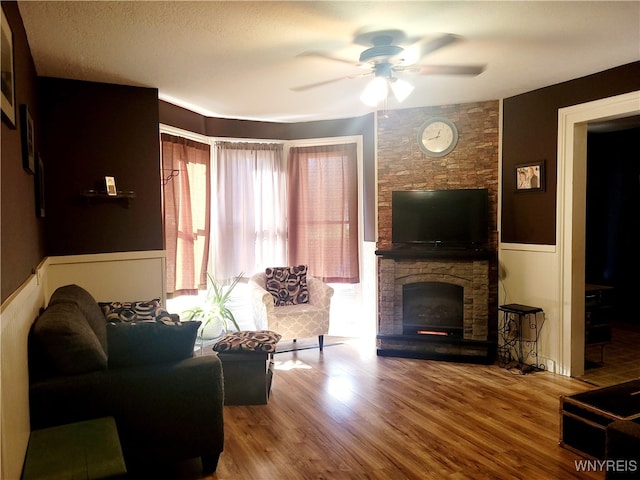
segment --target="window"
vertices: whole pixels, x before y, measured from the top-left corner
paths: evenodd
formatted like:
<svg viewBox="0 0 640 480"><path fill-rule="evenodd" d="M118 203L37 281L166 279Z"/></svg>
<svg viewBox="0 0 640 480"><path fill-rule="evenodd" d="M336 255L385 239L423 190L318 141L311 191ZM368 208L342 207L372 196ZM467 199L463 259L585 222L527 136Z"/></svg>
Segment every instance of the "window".
<svg viewBox="0 0 640 480"><path fill-rule="evenodd" d="M170 131L162 134L165 212L168 290L170 294L192 294L205 287L207 269L220 283L232 279L242 272L248 276L267 267L301 263L309 264L311 274L330 283L359 283L358 148L355 139L349 143L322 143L290 147L286 158L284 142L222 141L211 140L213 148L192 138L183 138ZM182 280L185 275L194 278L190 283ZM195 152L199 152L196 160L189 158ZM189 192L187 203L181 196Z"/></svg>
<svg viewBox="0 0 640 480"><path fill-rule="evenodd" d="M163 214L165 238L167 296L197 294L198 290L206 287L206 268L209 251L210 183L210 145L177 136L161 133L162 163L163 181Z"/></svg>
<svg viewBox="0 0 640 480"><path fill-rule="evenodd" d="M353 143L337 145L327 145L307 147L292 147L289 152L287 181L288 185L288 198L289 264L308 263L311 274L331 283L359 283L357 152L357 145Z"/></svg>
<svg viewBox="0 0 640 480"><path fill-rule="evenodd" d="M215 249L213 263L216 274L220 281L236 277L240 272L251 274L268 266L284 265L286 261L286 189L283 145L273 143L227 142L215 142L215 162L216 166L214 224Z"/></svg>

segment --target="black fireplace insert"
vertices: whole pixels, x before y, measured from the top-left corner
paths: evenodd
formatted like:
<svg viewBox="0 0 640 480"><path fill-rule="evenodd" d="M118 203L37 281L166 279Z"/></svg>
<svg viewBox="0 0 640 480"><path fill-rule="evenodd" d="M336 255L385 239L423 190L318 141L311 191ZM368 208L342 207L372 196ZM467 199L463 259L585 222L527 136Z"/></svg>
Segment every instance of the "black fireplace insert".
<svg viewBox="0 0 640 480"><path fill-rule="evenodd" d="M463 338L463 312L464 302L463 298L464 288L454 284L438 282L418 282L403 285L403 335L423 335L456 337Z"/></svg>

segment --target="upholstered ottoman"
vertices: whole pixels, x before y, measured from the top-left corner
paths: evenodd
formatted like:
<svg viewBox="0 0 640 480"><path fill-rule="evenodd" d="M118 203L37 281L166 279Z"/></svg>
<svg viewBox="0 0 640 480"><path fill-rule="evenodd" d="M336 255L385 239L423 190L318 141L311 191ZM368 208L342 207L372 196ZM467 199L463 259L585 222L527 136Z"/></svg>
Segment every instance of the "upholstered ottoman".
<svg viewBox="0 0 640 480"><path fill-rule="evenodd" d="M105 479L126 478L127 471L114 418L109 417L95 419L31 431L22 477L23 480L45 479Z"/></svg>
<svg viewBox="0 0 640 480"><path fill-rule="evenodd" d="M274 332L266 330L260 331L248 331L230 332L223 336L213 347L222 363L224 383L224 405L263 405L268 403L273 375L273 354L276 349L276 344L282 336Z"/></svg>

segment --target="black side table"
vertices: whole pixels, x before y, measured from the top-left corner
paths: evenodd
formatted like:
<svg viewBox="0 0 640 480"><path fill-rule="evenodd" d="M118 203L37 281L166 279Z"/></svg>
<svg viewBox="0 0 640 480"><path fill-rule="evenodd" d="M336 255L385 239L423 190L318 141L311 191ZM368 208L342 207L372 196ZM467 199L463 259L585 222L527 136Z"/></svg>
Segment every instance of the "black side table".
<svg viewBox="0 0 640 480"><path fill-rule="evenodd" d="M508 304L497 307L503 314L499 326L498 358L501 365L506 368L517 368L524 374L534 370L542 370L543 366L539 364L538 351L538 342L540 331L544 322L544 313L542 308L519 304ZM541 314L541 322L537 317Z"/></svg>

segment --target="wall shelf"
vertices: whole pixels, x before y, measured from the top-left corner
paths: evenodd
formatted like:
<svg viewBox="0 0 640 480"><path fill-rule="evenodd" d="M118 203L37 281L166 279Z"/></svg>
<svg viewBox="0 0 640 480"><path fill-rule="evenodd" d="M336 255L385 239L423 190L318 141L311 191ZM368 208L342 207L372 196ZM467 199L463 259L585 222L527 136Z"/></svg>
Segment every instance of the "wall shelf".
<svg viewBox="0 0 640 480"><path fill-rule="evenodd" d="M106 191L86 190L81 192L81 196L85 201L88 207L93 202L119 202L123 204L128 208L132 199L136 197L135 191L119 191L114 195L109 195Z"/></svg>

